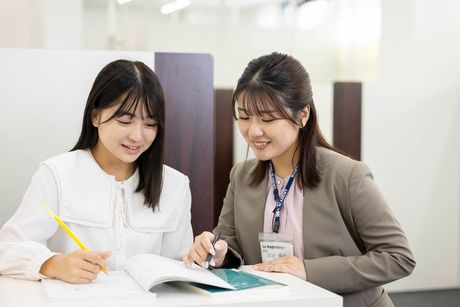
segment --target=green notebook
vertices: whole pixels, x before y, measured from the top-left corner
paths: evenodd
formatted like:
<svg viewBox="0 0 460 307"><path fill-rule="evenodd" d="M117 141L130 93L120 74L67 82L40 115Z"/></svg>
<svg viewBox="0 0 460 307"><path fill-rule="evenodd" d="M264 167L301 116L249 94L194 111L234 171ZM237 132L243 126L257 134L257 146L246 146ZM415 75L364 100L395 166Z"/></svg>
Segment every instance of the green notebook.
<svg viewBox="0 0 460 307"><path fill-rule="evenodd" d="M210 295L221 293L229 293L237 291L251 292L253 291L244 291L247 290L255 290L255 292L259 292L259 290L282 288L287 289L287 285L282 283L278 282L265 278L246 272L233 269L212 269L211 272L234 287L235 290L230 289L226 289L218 287L195 283L191 283L200 292L205 294Z"/></svg>

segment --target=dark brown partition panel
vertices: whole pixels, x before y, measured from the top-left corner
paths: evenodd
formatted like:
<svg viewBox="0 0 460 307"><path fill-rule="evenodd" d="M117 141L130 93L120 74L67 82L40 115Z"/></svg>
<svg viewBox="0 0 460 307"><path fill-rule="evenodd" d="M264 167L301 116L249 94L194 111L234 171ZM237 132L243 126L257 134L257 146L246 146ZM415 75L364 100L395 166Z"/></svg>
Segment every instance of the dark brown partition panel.
<svg viewBox="0 0 460 307"><path fill-rule="evenodd" d="M166 164L184 173L189 177L192 196L192 224L196 235L203 231L212 229L215 220L214 205L214 199L215 187L214 183L215 159L215 133L214 120L215 112L213 78L213 58L207 54L155 53L155 70L164 89L166 102L165 157Z"/></svg>
<svg viewBox="0 0 460 307"><path fill-rule="evenodd" d="M192 222L194 233L198 234L205 230L211 230L216 225L228 183L228 176L233 160L233 141L231 105L232 90L218 90L214 93L213 78L213 58L207 54L155 53L155 71L159 78L164 89L166 100L166 111L165 163L189 176L192 195Z"/></svg>
<svg viewBox="0 0 460 307"><path fill-rule="evenodd" d="M335 82L334 87L333 116L333 143L335 147L359 161L361 157L361 116L362 94L362 84L357 82Z"/></svg>
<svg viewBox="0 0 460 307"><path fill-rule="evenodd" d="M233 127L232 100L233 90L229 89L215 89L215 107L216 113L215 120L216 132L216 157L215 180L215 205L214 209L215 217L214 224L217 225L218 216L219 216L229 181L229 175L233 162Z"/></svg>

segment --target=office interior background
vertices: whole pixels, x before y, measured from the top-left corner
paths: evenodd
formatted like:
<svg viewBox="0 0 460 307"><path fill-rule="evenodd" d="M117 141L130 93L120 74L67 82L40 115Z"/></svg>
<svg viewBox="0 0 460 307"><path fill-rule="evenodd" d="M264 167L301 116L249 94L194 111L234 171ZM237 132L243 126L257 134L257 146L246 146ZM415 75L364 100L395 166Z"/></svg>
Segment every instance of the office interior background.
<svg viewBox="0 0 460 307"><path fill-rule="evenodd" d="M378 184L406 232L417 261L417 266L411 276L386 286L393 292L460 288L460 123L458 119L460 112L460 1L450 0L234 0L0 0L0 48L12 48L8 52L22 52L15 49L88 50L101 50L210 53L214 60L214 87L232 89L249 60L274 51L291 54L302 62L312 77L315 103L318 109L320 126L328 139L332 140L332 84L337 81L357 81L363 83L361 153L361 159L371 167ZM4 223L17 207L33 173L41 160L67 150L74 142L75 136L42 156L35 154L33 140L13 137L33 116L9 116L26 111L16 109L5 99L0 99L2 114L1 135L3 140L1 166L4 174L0 184L0 226ZM246 159L246 145L235 129L234 163ZM44 116L55 116L41 109L40 120L47 126ZM78 132L80 123L79 117L70 128ZM53 84L44 84L44 88L53 91ZM19 153L15 151L20 147L29 151ZM20 161L8 161L12 154ZM0 60L4 65L9 59Z"/></svg>

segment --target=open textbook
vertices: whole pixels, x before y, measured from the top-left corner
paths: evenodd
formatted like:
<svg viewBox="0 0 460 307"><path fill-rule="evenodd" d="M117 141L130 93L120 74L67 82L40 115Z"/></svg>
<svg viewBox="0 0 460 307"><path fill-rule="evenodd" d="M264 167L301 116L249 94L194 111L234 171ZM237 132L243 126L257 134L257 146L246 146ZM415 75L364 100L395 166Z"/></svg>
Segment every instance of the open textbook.
<svg viewBox="0 0 460 307"><path fill-rule="evenodd" d="M265 286L274 287L282 287L286 285L268 279L259 277L248 273L230 269L207 270L195 265L190 268L186 267L182 262L153 254L139 254L129 258L126 263L124 271L109 271L109 275L99 274L98 279L88 284L70 284L60 280L50 279L43 279L42 282L48 296L51 300L93 300L102 299L106 300L133 299L150 299L155 298L155 286L169 282L186 282L186 288L196 288L199 292L211 295L222 292L236 290L242 290Z"/></svg>

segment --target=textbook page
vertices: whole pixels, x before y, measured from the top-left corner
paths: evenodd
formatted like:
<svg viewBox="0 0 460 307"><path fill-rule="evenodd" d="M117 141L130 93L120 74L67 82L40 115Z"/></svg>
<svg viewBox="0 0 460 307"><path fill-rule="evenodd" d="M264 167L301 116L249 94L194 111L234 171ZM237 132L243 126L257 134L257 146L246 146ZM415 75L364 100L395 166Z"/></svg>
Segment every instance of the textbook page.
<svg viewBox="0 0 460 307"><path fill-rule="evenodd" d="M234 287L209 271L194 264L188 269L183 262L152 254L138 254L129 258L124 269L147 291L159 284L167 282L179 281L199 283L227 289L234 289Z"/></svg>
<svg viewBox="0 0 460 307"><path fill-rule="evenodd" d="M70 301L81 300L117 300L128 299L132 300L145 299L153 299L156 297L156 293L147 292L128 274L123 271L109 271L109 275L99 274L97 279L90 283L86 284L73 284L65 282L61 280L53 279L41 279L49 300L66 300Z"/></svg>

